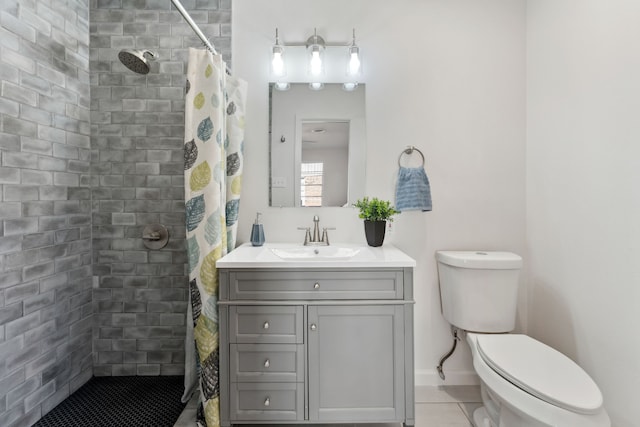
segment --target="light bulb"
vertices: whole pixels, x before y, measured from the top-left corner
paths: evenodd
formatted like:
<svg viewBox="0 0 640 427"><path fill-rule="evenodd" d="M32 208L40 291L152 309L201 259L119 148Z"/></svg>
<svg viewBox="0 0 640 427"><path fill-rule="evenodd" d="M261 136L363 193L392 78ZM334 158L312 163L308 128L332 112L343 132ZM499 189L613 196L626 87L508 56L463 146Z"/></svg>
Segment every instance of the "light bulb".
<svg viewBox="0 0 640 427"><path fill-rule="evenodd" d="M358 47L353 46L350 50L350 54L349 69L348 71L349 75L353 76L358 74L359 73L361 64L359 56L359 51Z"/></svg>
<svg viewBox="0 0 640 427"><path fill-rule="evenodd" d="M290 89L290 84L287 82L276 82L274 85L277 90L281 91L285 91L289 89Z"/></svg>
<svg viewBox="0 0 640 427"><path fill-rule="evenodd" d="M323 89L324 85L322 82L313 82L309 83L309 88L314 91L321 90Z"/></svg>
<svg viewBox="0 0 640 427"><path fill-rule="evenodd" d="M310 67L310 71L312 75L320 75L322 72L322 60L320 54L319 48L317 47L313 47L311 54Z"/></svg>
<svg viewBox="0 0 640 427"><path fill-rule="evenodd" d="M353 91L357 88L358 84L359 83L353 82L345 82L347 83L343 83L343 90L348 91L348 92Z"/></svg>
<svg viewBox="0 0 640 427"><path fill-rule="evenodd" d="M282 54L284 50L278 46L274 46L273 50L272 63L272 69L273 75L278 76L284 76L285 74L284 62Z"/></svg>

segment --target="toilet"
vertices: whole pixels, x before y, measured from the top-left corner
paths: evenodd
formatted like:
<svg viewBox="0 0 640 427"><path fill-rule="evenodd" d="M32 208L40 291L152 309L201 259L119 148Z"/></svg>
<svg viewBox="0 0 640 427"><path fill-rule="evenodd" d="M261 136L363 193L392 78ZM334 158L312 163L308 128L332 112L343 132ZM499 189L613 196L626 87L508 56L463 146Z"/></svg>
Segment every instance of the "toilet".
<svg viewBox="0 0 640 427"><path fill-rule="evenodd" d="M480 379L483 405L473 413L474 427L610 427L610 420L604 408L602 395L597 385L581 367L560 352L526 335L510 333L515 327L519 272L522 266L522 257L508 252L458 251L437 251L436 255L440 285L442 311L445 318L453 327L462 331L471 349L474 368Z"/></svg>

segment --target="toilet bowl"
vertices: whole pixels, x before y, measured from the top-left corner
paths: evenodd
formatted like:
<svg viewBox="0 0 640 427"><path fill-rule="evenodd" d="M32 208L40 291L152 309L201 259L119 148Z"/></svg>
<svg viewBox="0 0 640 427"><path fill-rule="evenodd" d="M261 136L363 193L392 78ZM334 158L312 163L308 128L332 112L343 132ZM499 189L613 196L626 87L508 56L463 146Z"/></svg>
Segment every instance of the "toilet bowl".
<svg viewBox="0 0 640 427"><path fill-rule="evenodd" d="M525 335L508 334L490 335L467 333L467 340L472 352L474 368L480 378L483 406L474 412L474 422L477 427L610 427L610 421L604 408L601 392L593 380L578 365L559 352Z"/></svg>
<svg viewBox="0 0 640 427"><path fill-rule="evenodd" d="M517 299L518 273L523 261L518 255L505 252L438 251L437 256L443 316L456 328L462 330L471 349L474 368L480 379L483 405L474 412L473 419L476 427L610 427L610 420L604 408L602 395L598 387L585 371L569 358L550 347L525 335L507 333L514 328Z"/></svg>

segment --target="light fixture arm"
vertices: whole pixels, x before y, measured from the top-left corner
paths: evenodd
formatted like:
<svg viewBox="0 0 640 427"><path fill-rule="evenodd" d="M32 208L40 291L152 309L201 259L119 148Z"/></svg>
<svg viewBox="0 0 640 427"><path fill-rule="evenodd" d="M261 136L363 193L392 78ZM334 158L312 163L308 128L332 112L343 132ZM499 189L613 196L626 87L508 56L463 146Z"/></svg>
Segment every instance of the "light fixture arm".
<svg viewBox="0 0 640 427"><path fill-rule="evenodd" d="M276 44L285 47L298 47L302 46L307 47L311 46L315 44L324 47L348 47L352 45L355 40L355 28L353 31L353 40L349 42L328 42L321 36L317 34L317 28L314 28L314 33L310 36L303 42L280 42L278 38L278 29L276 29Z"/></svg>
<svg viewBox="0 0 640 427"><path fill-rule="evenodd" d="M317 30L318 29L314 28L314 34L307 39L306 44L306 48L311 48L309 47L317 46L322 49L324 49L326 45L325 39L317 35Z"/></svg>
<svg viewBox="0 0 640 427"><path fill-rule="evenodd" d="M275 31L275 45L277 46L281 46L279 40L279 36L278 29L276 26Z"/></svg>

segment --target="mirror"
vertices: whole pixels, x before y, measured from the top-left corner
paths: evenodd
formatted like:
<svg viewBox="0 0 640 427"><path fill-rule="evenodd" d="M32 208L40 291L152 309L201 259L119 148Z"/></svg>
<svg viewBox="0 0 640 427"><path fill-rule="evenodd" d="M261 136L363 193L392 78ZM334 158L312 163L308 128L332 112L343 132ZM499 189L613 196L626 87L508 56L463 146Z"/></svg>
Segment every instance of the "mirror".
<svg viewBox="0 0 640 427"><path fill-rule="evenodd" d="M366 151L365 97L365 86L360 84L354 91L344 91L341 84L325 84L323 90L311 90L307 83L291 84L287 91L275 90L273 83L269 85L270 105L270 207L312 207L349 206L364 196Z"/></svg>

